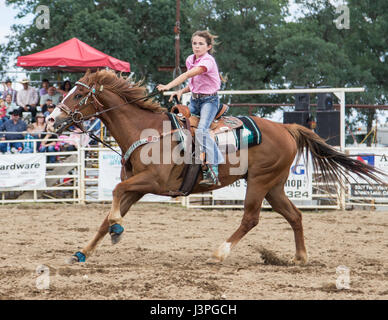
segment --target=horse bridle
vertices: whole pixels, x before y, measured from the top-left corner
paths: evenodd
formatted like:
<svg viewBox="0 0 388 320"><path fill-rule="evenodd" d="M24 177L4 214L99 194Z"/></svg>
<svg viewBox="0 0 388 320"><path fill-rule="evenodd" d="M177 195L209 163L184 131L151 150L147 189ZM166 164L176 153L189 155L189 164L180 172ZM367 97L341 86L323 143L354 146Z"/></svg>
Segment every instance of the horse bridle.
<svg viewBox="0 0 388 320"><path fill-rule="evenodd" d="M122 157L122 155L112 148L110 145L103 141L92 132L85 129L83 125L83 121L87 120L93 117L97 117L104 113L135 102L148 99L159 94L159 92L155 92L147 95L143 97L135 99L129 102L125 98L125 103L103 110L104 105L99 101L96 95L96 85L90 86L84 83L78 81L74 84L83 86L89 90L88 94L81 99L78 103L73 111L65 104L61 102L57 106L59 109L68 115L68 117L62 120L58 120L58 122L53 127L61 125L61 127L56 132L60 133L67 127L71 126L73 124L77 126L81 130L83 134L88 134L92 139L101 143L105 146L109 148ZM85 117L82 112L82 108L88 107L87 101L91 96L93 100L92 103L96 111L94 114L89 115ZM97 92L102 92L104 88L102 84Z"/></svg>
<svg viewBox="0 0 388 320"><path fill-rule="evenodd" d="M74 84L79 85L84 87L90 91L78 102L73 112L65 103L59 103L57 106L59 109L68 115L68 117L62 120L58 120L57 126L61 125L58 131L62 130L66 127L74 123L78 127L83 131L84 131L82 124L82 122L89 119L93 117L97 117L104 113L118 108L124 105L130 104L139 101L148 99L159 94L159 92L155 92L128 102L125 98L125 103L103 110L104 105L97 99L96 92L103 92L104 86L100 84L100 88L96 91L96 83L92 87L82 82L78 81ZM89 115L85 117L81 111L90 104L87 103L90 97L93 99L92 104L96 111L94 114Z"/></svg>
<svg viewBox="0 0 388 320"><path fill-rule="evenodd" d="M102 114L103 108L102 110L103 105L96 96L96 92L95 85L91 87L84 83L78 81L74 84L80 85L88 89L89 91L86 96L83 97L78 103L74 111L69 108L66 104L61 102L56 106L63 112L69 116L62 120L58 121L57 125L63 125L57 131L63 130L67 126L73 124L73 123L82 130L83 130L82 126L82 122L86 120L95 116L98 116L101 111ZM97 112L86 117L85 117L81 111L88 106L88 101L91 96L93 100L92 104ZM103 92L103 85L101 85L98 91Z"/></svg>

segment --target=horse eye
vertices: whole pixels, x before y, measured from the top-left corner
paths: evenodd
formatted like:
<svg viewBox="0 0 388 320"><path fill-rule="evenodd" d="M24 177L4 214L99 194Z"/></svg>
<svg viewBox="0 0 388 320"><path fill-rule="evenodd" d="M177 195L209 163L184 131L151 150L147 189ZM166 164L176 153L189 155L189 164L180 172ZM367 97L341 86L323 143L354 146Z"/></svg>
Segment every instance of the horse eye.
<svg viewBox="0 0 388 320"><path fill-rule="evenodd" d="M78 94L74 96L74 99L78 100L82 98L82 95L80 94Z"/></svg>

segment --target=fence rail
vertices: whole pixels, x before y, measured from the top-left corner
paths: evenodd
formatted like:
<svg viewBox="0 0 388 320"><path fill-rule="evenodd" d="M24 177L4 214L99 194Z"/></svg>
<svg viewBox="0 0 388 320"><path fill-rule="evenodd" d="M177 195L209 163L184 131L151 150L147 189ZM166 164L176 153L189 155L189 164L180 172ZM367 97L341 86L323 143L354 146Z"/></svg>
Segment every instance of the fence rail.
<svg viewBox="0 0 388 320"><path fill-rule="evenodd" d="M69 203L109 202L109 200L100 200L99 195L99 152L111 150L100 147L82 147L78 146L76 151L46 152L45 156L56 156L56 163L46 163L46 187L29 190L20 189L16 190L9 189L0 191L1 196L0 203L5 204L50 202ZM318 172L313 175L312 194L312 200L306 201L297 200L293 201L298 208L303 209L337 209L345 207L388 207L388 195L384 197L373 197L369 196L361 197L355 197L350 194L351 186L346 183L346 188L341 195L339 185L334 184L330 186L331 193L327 193L320 181ZM180 204L189 208L232 208L239 209L243 208L243 200L214 200L213 192L201 194L194 194L187 197L176 198L150 199L144 201L150 201ZM366 153L381 155L387 152L386 148L370 148ZM346 148L347 153L365 152L365 149L353 148ZM269 204L264 201L263 208L270 208Z"/></svg>

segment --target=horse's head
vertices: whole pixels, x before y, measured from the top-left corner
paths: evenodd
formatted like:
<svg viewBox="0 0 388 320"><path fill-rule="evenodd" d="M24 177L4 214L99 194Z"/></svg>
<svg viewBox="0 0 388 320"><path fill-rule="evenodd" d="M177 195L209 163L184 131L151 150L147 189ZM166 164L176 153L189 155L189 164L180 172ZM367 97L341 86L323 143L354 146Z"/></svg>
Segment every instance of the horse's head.
<svg viewBox="0 0 388 320"><path fill-rule="evenodd" d="M68 128L73 125L82 126L82 122L93 116L102 109L103 105L98 101L97 95L103 90L103 86L89 83L82 81L85 77L78 81L68 94L63 98L62 102L58 104L51 114L46 118L47 128L48 131L57 133L59 134Z"/></svg>

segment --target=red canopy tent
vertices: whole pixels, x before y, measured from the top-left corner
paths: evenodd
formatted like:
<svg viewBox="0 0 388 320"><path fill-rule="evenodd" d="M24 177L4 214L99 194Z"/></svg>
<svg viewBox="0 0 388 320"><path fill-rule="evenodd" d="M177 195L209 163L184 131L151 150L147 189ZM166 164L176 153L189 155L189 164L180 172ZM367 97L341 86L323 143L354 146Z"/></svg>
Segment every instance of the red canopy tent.
<svg viewBox="0 0 388 320"><path fill-rule="evenodd" d="M58 45L40 52L24 56L17 57L17 66L19 66L27 69L41 67L48 67L66 72L84 72L88 69L94 71L98 68L108 67L113 70L125 72L130 72L130 64L105 54L81 41L76 38L73 38Z"/></svg>

